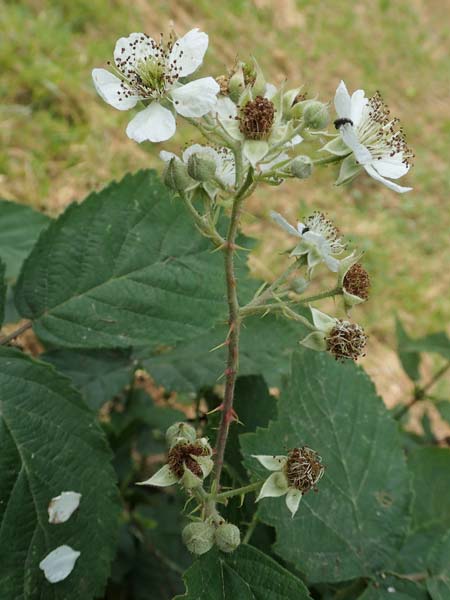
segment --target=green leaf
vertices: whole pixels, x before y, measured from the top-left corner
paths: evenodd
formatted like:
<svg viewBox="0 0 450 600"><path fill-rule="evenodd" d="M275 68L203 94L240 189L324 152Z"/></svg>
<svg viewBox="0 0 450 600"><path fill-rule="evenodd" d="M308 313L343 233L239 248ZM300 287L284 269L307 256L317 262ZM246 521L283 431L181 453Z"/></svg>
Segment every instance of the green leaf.
<svg viewBox="0 0 450 600"><path fill-rule="evenodd" d="M432 600L448 600L450 597L450 531L448 531L445 536L436 543L431 550L428 561L429 570L432 576L427 581L427 588Z"/></svg>
<svg viewBox="0 0 450 600"><path fill-rule="evenodd" d="M226 347L214 349L226 340L227 328L223 325L218 325L210 332L190 341L182 343L164 353L157 354L143 361L145 367L156 381L166 389L187 392L195 392L204 386L213 386L223 374L226 362ZM240 364L240 375L253 375L262 374L269 385L280 386L282 377L288 373L290 356L300 340L305 335L306 329L303 325L271 315L264 317L252 317L245 320L241 333Z"/></svg>
<svg viewBox="0 0 450 600"><path fill-rule="evenodd" d="M435 405L439 412L442 418L450 424L450 401L442 400L438 402Z"/></svg>
<svg viewBox="0 0 450 600"><path fill-rule="evenodd" d="M119 504L115 478L110 463L110 452L93 414L84 404L79 394L70 385L68 380L60 375L50 366L30 358L12 348L0 348L0 499L0 562L2 573L0 580L0 598L35 600L88 600L101 594L114 556L118 523ZM81 553L72 572L64 581L54 584L48 582L38 565L45 556L61 545L68 545ZM47 510L51 500L63 491L73 491L82 494L78 510L63 524L50 524Z"/></svg>
<svg viewBox="0 0 450 600"><path fill-rule="evenodd" d="M411 339L406 346L407 350L411 352L420 352L437 353L446 359L450 361L450 340L445 332L440 332L432 334L416 339Z"/></svg>
<svg viewBox="0 0 450 600"><path fill-rule="evenodd" d="M34 210L27 206L0 199L0 256L6 264L6 279L10 282L14 282L18 276L23 262L30 252L38 237L43 228L50 222L49 217Z"/></svg>
<svg viewBox="0 0 450 600"><path fill-rule="evenodd" d="M310 582L334 582L369 576L390 565L405 533L409 503L409 476L401 448L397 424L392 420L369 378L362 369L349 362L342 364L327 355L306 350L294 354L290 377L278 403L280 416L267 429L241 436L242 451L247 456L246 465L259 479L270 474L250 455L267 454L285 454L287 449L307 445L321 454L326 469L317 494L309 493L302 500L296 516L292 520L283 498L268 498L261 501L260 515L265 522L275 526L277 534L276 552L305 573Z"/></svg>
<svg viewBox="0 0 450 600"><path fill-rule="evenodd" d="M233 554L224 554L214 549L197 559L184 576L187 592L182 596L177 596L174 600L237 600L284 600L288 599L303 600L310 599L309 592L300 580L268 556L251 546L241 545Z"/></svg>
<svg viewBox="0 0 450 600"><path fill-rule="evenodd" d="M42 355L41 359L53 365L57 370L71 379L75 387L80 391L89 407L94 410L98 410L104 403L110 400L124 388L130 381L134 368L134 364L129 351L119 350L90 351L74 350L54 350Z"/></svg>
<svg viewBox="0 0 450 600"><path fill-rule="evenodd" d="M413 596L399 592L397 592L395 587L390 586L388 587L370 587L357 599L360 600L412 600Z"/></svg>
<svg viewBox="0 0 450 600"><path fill-rule="evenodd" d="M207 333L216 320L225 317L223 259L220 253L212 253L210 242L198 234L182 202L172 196L151 171L141 171L109 186L99 193L92 194L80 205L72 204L60 218L53 223L41 237L25 263L16 290L16 304L21 315L34 320L35 333L47 344L63 347L91 349L100 348L128 348L134 346L155 347L172 344Z"/></svg>
<svg viewBox="0 0 450 600"><path fill-rule="evenodd" d="M409 532L401 551L396 571L402 573L413 573L425 570L427 565L427 556L432 545L438 539L450 528L450 512L448 508L448 498L450 498L450 449L444 448L422 448L412 453L409 460L409 467L412 474L412 483L414 495L412 506L412 517Z"/></svg>
<svg viewBox="0 0 450 600"><path fill-rule="evenodd" d="M419 352L405 349L410 345L411 340L398 317L396 321L397 349L398 354L403 368L408 377L414 381L418 381L420 377L419 369L420 365L420 356Z"/></svg>
<svg viewBox="0 0 450 600"><path fill-rule="evenodd" d="M5 274L6 266L4 262L0 259L0 329L3 324L5 313L6 295L7 287L5 281Z"/></svg>
<svg viewBox="0 0 450 600"><path fill-rule="evenodd" d="M401 600L429 600L429 598L424 582L405 579L403 576L398 578L393 575L384 573L375 581L370 583L364 593L357 600L391 600L399 598ZM414 574L411 575L414 579Z"/></svg>

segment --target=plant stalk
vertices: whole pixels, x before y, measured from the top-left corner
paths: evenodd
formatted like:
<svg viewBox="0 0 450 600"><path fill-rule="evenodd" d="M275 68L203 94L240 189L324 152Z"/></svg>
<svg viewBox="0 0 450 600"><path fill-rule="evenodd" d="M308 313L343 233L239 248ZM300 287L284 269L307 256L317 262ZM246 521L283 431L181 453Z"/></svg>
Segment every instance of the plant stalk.
<svg viewBox="0 0 450 600"><path fill-rule="evenodd" d="M32 323L31 321L27 321L27 322L17 329L10 334L0 339L0 345L5 345L9 342L17 337L32 327Z"/></svg>

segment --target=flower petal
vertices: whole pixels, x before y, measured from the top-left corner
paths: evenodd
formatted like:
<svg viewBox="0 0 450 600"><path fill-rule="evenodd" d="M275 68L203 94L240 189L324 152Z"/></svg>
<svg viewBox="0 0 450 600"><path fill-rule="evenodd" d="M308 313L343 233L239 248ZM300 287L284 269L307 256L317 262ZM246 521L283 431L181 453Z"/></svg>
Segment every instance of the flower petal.
<svg viewBox="0 0 450 600"><path fill-rule="evenodd" d="M351 99L346 86L342 79L336 91L334 100L335 108L337 113L340 118L351 118Z"/></svg>
<svg viewBox="0 0 450 600"><path fill-rule="evenodd" d="M173 159L180 160L178 156L174 153L162 150L159 154L160 159L167 163L171 161Z"/></svg>
<svg viewBox="0 0 450 600"><path fill-rule="evenodd" d="M282 455L251 455L255 458L267 469L271 471L279 471L285 464L287 460L287 457Z"/></svg>
<svg viewBox="0 0 450 600"><path fill-rule="evenodd" d="M336 319L332 317L313 307L310 307L311 312L314 325L319 331L328 332L334 327L336 323Z"/></svg>
<svg viewBox="0 0 450 600"><path fill-rule="evenodd" d="M205 456L192 456L193 459L198 463L201 468L203 475L205 479L211 472L213 468L214 464L213 460L209 457Z"/></svg>
<svg viewBox="0 0 450 600"><path fill-rule="evenodd" d="M160 487L164 487L172 485L178 482L177 476L172 472L167 464L161 468L150 478L142 482L137 482L137 485L150 485Z"/></svg>
<svg viewBox="0 0 450 600"><path fill-rule="evenodd" d="M403 187L383 177L377 172L373 166L369 164L370 165L364 165L364 167L367 172L371 177L380 182L390 189L399 193L404 193L412 190L412 187Z"/></svg>
<svg viewBox="0 0 450 600"><path fill-rule="evenodd" d="M39 564L39 568L44 571L46 579L51 583L56 583L66 579L73 569L76 561L80 555L80 552L73 550L69 545L61 545L47 555Z"/></svg>
<svg viewBox="0 0 450 600"><path fill-rule="evenodd" d="M123 73L127 74L133 71L138 63L147 57L155 55L156 44L154 40L143 33L138 33L134 32L127 37L121 37L116 43L114 51L114 61L116 65Z"/></svg>
<svg viewBox="0 0 450 600"><path fill-rule="evenodd" d="M302 498L302 494L299 490L290 488L287 493L286 498L286 504L292 515L292 519L294 517L298 509L300 502Z"/></svg>
<svg viewBox="0 0 450 600"><path fill-rule="evenodd" d="M103 100L115 108L123 111L128 110L134 107L139 99L139 97L133 92L116 76L105 69L99 69L97 68L92 70L92 79L97 92Z"/></svg>
<svg viewBox="0 0 450 600"><path fill-rule="evenodd" d="M239 121L237 117L238 113L236 106L229 97L219 97L215 107L215 111L218 120L225 130L233 139L242 140L243 136L239 128Z"/></svg>
<svg viewBox="0 0 450 600"><path fill-rule="evenodd" d="M351 124L346 124L342 125L339 129L340 133L344 142L353 152L357 160L360 164L364 165L372 161L372 156L367 148L359 142L354 128Z"/></svg>
<svg viewBox="0 0 450 600"><path fill-rule="evenodd" d="M277 472L273 472L267 479L264 483L256 500L256 502L266 497L279 497L283 495L287 492L288 488L288 483L286 478L283 473Z"/></svg>
<svg viewBox="0 0 450 600"><path fill-rule="evenodd" d="M355 127L360 123L362 116L364 108L367 104L368 100L365 96L365 91L361 89L354 92L351 97L351 102L350 117Z"/></svg>
<svg viewBox="0 0 450 600"><path fill-rule="evenodd" d="M411 167L403 162L403 154L400 152L391 157L387 157L379 159L373 162L373 166L379 174L383 177L387 177L393 179L397 179L407 174L410 168Z"/></svg>
<svg viewBox="0 0 450 600"><path fill-rule="evenodd" d="M217 105L217 95L220 89L216 81L211 77L206 77L188 83L172 90L171 95L174 102L174 106L177 112L183 116L188 117L200 117L211 111Z"/></svg>
<svg viewBox="0 0 450 600"><path fill-rule="evenodd" d="M61 492L61 494L51 499L48 508L49 522L55 524L63 523L67 521L79 506L81 497L80 493L71 491L67 492Z"/></svg>
<svg viewBox="0 0 450 600"><path fill-rule="evenodd" d="M156 102L154 102L145 109L137 113L127 126L126 132L129 137L139 143L147 140L153 142L165 141L174 135L176 128L176 123L173 114L167 109L163 107Z"/></svg>
<svg viewBox="0 0 450 600"><path fill-rule="evenodd" d="M169 62L172 66L176 60L177 73L181 77L185 77L191 74L202 64L205 53L208 47L208 35L197 28L195 28L184 35L175 42L169 57Z"/></svg>
<svg viewBox="0 0 450 600"><path fill-rule="evenodd" d="M283 229L290 234L297 237L301 237L301 236L296 228L289 224L283 216L275 211L271 211L270 216L275 223L276 223Z"/></svg>
<svg viewBox="0 0 450 600"><path fill-rule="evenodd" d="M340 261L334 257L329 254L323 254L323 259L328 268L333 272L336 273L338 272L339 268Z"/></svg>

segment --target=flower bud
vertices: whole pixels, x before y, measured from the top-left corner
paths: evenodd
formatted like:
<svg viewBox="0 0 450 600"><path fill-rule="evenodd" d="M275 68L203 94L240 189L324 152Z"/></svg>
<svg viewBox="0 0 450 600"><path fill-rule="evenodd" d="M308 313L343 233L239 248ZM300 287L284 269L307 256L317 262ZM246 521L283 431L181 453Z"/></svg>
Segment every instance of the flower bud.
<svg viewBox="0 0 450 600"><path fill-rule="evenodd" d="M190 177L197 181L201 182L205 182L209 181L215 177L216 171L216 163L212 159L208 158L204 155L197 154L193 154L189 157L187 167L187 171Z"/></svg>
<svg viewBox="0 0 450 600"><path fill-rule="evenodd" d="M197 555L201 555L209 551L214 546L214 537L215 529L212 524L204 522L194 522L187 525L182 532L182 539L188 550L192 553Z"/></svg>
<svg viewBox="0 0 450 600"><path fill-rule="evenodd" d="M187 423L181 422L177 422L172 425L167 429L166 434L166 440L169 447L171 447L176 443L181 440L186 440L192 442L196 440L197 436L195 428Z"/></svg>
<svg viewBox="0 0 450 600"><path fill-rule="evenodd" d="M293 291L298 294L303 294L306 290L308 287L310 283L311 282L302 277L298 277L292 280L290 285L292 290Z"/></svg>
<svg viewBox="0 0 450 600"><path fill-rule="evenodd" d="M295 158L290 164L289 169L293 176L300 179L305 179L311 176L313 169L313 162L308 156L302 155Z"/></svg>
<svg viewBox="0 0 450 600"><path fill-rule="evenodd" d="M329 111L327 105L319 101L314 100L310 100L305 103L303 110L303 117L305 126L311 129L317 130L324 129L328 125L329 121Z"/></svg>
<svg viewBox="0 0 450 600"><path fill-rule="evenodd" d="M181 194L182 194L189 188L196 184L189 176L187 169L183 162L176 158L172 158L167 164L163 176L163 181L168 188Z"/></svg>
<svg viewBox="0 0 450 600"><path fill-rule="evenodd" d="M243 63L239 63L236 69L229 79L228 86L228 92L230 97L234 102L238 102L239 98L245 87L245 81L243 67Z"/></svg>
<svg viewBox="0 0 450 600"><path fill-rule="evenodd" d="M230 553L237 549L240 544L240 531L238 527L230 523L223 523L216 528L215 535L215 542L218 548L223 552Z"/></svg>

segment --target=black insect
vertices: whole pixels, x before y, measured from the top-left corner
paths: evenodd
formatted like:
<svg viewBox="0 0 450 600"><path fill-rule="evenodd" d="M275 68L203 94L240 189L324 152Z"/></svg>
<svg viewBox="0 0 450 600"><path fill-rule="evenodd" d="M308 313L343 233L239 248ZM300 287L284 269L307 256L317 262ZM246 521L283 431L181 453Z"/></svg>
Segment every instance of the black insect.
<svg viewBox="0 0 450 600"><path fill-rule="evenodd" d="M303 231L302 229L302 234L304 234L308 232L309 230L310 232L310 228L308 227L304 227Z"/></svg>
<svg viewBox="0 0 450 600"><path fill-rule="evenodd" d="M347 118L339 118L334 121L334 125L336 129L338 129L342 126L346 124L349 124L353 126L353 122L351 119Z"/></svg>

